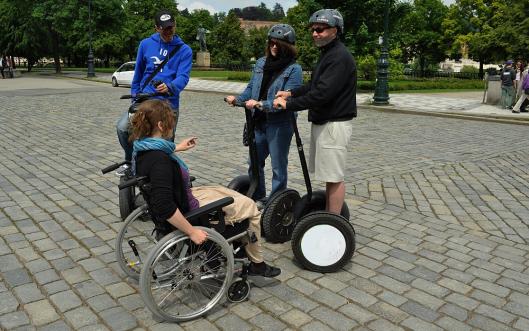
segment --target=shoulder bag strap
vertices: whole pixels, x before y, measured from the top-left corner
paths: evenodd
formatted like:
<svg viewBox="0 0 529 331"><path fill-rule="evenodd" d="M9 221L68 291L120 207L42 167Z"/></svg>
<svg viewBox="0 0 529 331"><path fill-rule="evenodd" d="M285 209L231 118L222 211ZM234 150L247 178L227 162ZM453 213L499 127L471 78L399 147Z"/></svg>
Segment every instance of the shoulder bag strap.
<svg viewBox="0 0 529 331"><path fill-rule="evenodd" d="M168 54L168 55L155 69L151 74L145 81L145 82L141 88L140 91L142 91L151 81L155 76L164 66L173 55L181 48L182 44L178 45Z"/></svg>

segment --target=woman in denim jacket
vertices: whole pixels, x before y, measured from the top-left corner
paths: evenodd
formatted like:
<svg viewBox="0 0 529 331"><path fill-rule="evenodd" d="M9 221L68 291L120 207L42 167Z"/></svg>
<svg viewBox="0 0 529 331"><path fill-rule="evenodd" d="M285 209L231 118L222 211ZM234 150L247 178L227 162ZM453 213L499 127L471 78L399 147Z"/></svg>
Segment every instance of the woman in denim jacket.
<svg viewBox="0 0 529 331"><path fill-rule="evenodd" d="M302 85L302 70L300 65L295 62L297 51L295 47L295 33L292 27L286 24L276 24L268 31L268 40L264 57L257 60L249 83L244 91L238 97L229 96L225 99L232 105L236 102L245 102L246 107L253 110L253 116L256 124L255 135L259 165L259 172L260 182L253 197L262 208L266 200L264 169L266 159L270 154L272 167L272 189L270 196L286 188L287 184L287 175L288 155L293 132L291 121L292 112L286 112L273 108L272 104L276 93L281 90L289 90ZM261 110L253 109L256 104Z"/></svg>

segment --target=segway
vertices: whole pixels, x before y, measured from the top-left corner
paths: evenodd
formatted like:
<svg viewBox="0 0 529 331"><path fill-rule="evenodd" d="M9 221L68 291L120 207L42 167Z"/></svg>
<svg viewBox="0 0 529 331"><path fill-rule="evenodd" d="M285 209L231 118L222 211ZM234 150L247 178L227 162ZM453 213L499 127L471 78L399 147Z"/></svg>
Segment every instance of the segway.
<svg viewBox="0 0 529 331"><path fill-rule="evenodd" d="M302 143L294 114L292 113L291 120L307 192L303 197L294 189L286 189L273 195L267 202L263 210L261 221L265 238L272 242L285 242L292 239L292 247L295 258L307 269L318 272L333 272L338 270L350 260L355 249L355 234L353 226L349 221L349 210L344 201L339 215L325 211L326 205L326 191L317 191L313 192Z"/></svg>
<svg viewBox="0 0 529 331"><path fill-rule="evenodd" d="M258 185L259 180L257 149L254 131L255 127L251 110L246 108L244 103L236 102L234 106L245 108L245 115L247 128L248 138L249 155L251 164L252 179L250 181L250 176L246 174L235 177L227 186L228 188L252 198ZM227 102L226 97L223 101Z"/></svg>
<svg viewBox="0 0 529 331"><path fill-rule="evenodd" d="M120 216L122 220L125 220L130 213L136 208L143 203L143 199L142 199L140 194L136 194L134 186L130 186L119 190L118 194L119 200L119 204ZM119 168L123 168L119 172L119 185L124 183L133 178L130 167L130 161L122 161L124 162L117 163L107 167L101 170L103 174L113 171Z"/></svg>

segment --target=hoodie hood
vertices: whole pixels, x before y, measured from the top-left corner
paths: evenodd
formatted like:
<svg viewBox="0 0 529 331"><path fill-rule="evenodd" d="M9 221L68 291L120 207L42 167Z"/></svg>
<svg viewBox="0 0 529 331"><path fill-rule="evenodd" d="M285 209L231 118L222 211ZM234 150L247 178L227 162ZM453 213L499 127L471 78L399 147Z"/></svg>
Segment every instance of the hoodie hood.
<svg viewBox="0 0 529 331"><path fill-rule="evenodd" d="M151 35L150 38L151 39L157 43L162 43L168 45L175 46L184 44L184 43L179 36L175 34L173 37L173 39L168 43L162 40L159 33L155 33Z"/></svg>

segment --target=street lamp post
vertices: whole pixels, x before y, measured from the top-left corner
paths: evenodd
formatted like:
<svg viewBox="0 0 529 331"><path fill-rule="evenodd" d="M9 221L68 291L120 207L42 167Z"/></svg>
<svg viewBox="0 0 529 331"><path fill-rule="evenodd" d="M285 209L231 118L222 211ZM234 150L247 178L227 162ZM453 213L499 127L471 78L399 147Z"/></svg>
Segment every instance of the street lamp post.
<svg viewBox="0 0 529 331"><path fill-rule="evenodd" d="M389 104L388 86L389 66L388 41L389 7L389 0L385 0L384 32L383 37L380 43L382 47L380 56L377 62L377 77L374 97L373 97L375 105L385 105Z"/></svg>
<svg viewBox="0 0 529 331"><path fill-rule="evenodd" d="M94 64L94 58L92 48L92 31L91 10L91 0L88 0L88 4L89 22L89 47L88 62L88 66L87 77L95 77Z"/></svg>

